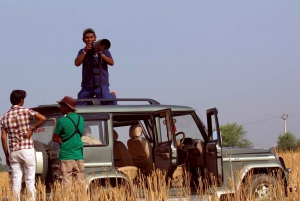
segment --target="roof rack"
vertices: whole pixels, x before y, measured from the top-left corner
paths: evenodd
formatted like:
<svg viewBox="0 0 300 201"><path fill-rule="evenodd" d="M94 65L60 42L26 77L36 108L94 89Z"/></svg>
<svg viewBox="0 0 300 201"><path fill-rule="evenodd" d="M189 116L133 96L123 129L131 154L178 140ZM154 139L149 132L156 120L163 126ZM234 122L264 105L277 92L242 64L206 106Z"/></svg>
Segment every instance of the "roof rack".
<svg viewBox="0 0 300 201"><path fill-rule="evenodd" d="M161 104L157 101L153 99L145 98L124 98L108 99L104 99L92 98L90 99L75 99L77 103L78 102L88 102L93 104L91 105L100 105L104 104L101 102L114 101L122 102L125 101L130 101L143 102L143 101L151 103L149 104L152 105L159 105Z"/></svg>

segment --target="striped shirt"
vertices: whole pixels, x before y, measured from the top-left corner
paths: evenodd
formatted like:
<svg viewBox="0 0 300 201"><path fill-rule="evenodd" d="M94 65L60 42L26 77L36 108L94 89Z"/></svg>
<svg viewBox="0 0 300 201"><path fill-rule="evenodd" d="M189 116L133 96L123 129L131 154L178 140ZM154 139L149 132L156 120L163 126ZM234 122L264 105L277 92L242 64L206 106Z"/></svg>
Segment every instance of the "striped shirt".
<svg viewBox="0 0 300 201"><path fill-rule="evenodd" d="M36 112L30 109L27 109L17 105L14 105L9 111L2 116L1 121L1 127L5 130L8 135L9 139L9 144L10 152L25 149L29 149L33 148L33 142L32 138L26 138L22 135L27 134L27 133L30 127L30 119L35 118Z"/></svg>

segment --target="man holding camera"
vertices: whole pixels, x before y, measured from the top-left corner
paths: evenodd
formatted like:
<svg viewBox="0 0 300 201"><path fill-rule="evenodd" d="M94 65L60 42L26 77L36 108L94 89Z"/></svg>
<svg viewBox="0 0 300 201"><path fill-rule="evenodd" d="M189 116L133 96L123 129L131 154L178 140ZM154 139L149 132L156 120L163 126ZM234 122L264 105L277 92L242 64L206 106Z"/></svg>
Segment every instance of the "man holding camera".
<svg viewBox="0 0 300 201"><path fill-rule="evenodd" d="M79 50L78 54L75 60L75 66L77 67L82 64L82 81L81 86L82 88L78 94L78 99L102 98L103 99L116 99L116 92L110 92L109 87L109 80L108 65L112 66L114 65L114 61L109 51L110 50L101 50L100 52L96 52L94 48L93 49L93 44L96 40L96 35L93 29L88 28L83 31L83 41L86 45L84 49ZM102 104L109 105L115 105L117 101L106 101ZM79 102L76 104L87 105L87 102ZM98 65L100 61L100 66Z"/></svg>

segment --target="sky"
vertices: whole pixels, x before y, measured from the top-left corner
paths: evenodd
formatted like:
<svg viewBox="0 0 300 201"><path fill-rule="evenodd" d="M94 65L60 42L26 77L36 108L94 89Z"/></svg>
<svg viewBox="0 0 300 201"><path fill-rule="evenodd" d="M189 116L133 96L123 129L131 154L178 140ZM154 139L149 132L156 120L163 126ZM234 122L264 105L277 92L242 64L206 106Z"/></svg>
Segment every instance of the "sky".
<svg viewBox="0 0 300 201"><path fill-rule="evenodd" d="M110 78L110 89L115 90L119 98L152 98L163 104L169 104L190 106L196 109L199 116L206 125L206 110L215 107L219 110L219 124L236 122L244 127L247 132L246 138L252 142L255 148L269 148L277 144L278 136L284 132L284 121L280 118L284 114L288 114L286 128L300 139L300 96L299 92L300 34L300 2L275 0L229 1L181 1L177 0L149 1L73 1L69 0L63 1L18 1L0 1L0 66L1 70L0 77L1 92L0 101L0 114L7 112L11 105L9 99L11 91L15 89L26 89L25 107L34 107L38 105L53 104L66 95L76 98L81 88L81 67L75 67L74 60L79 50L85 46L82 40L82 33L85 28L94 28L98 39L105 38L111 41L110 51L116 64L109 68ZM5 156L0 149L0 157Z"/></svg>

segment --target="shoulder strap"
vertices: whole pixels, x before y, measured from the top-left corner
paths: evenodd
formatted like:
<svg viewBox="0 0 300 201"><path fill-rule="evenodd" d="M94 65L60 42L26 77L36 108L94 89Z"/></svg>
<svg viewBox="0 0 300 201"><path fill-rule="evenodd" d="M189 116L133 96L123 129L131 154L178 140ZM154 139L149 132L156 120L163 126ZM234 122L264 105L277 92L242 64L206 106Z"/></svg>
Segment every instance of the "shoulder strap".
<svg viewBox="0 0 300 201"><path fill-rule="evenodd" d="M70 139L77 133L81 136L79 137L82 137L82 133L80 132L78 128L80 120L80 117L77 113L78 117L78 121L76 126L75 122L68 116L65 116L69 119L70 119L73 124L75 128L74 132L67 138L62 140L64 142L68 141Z"/></svg>

